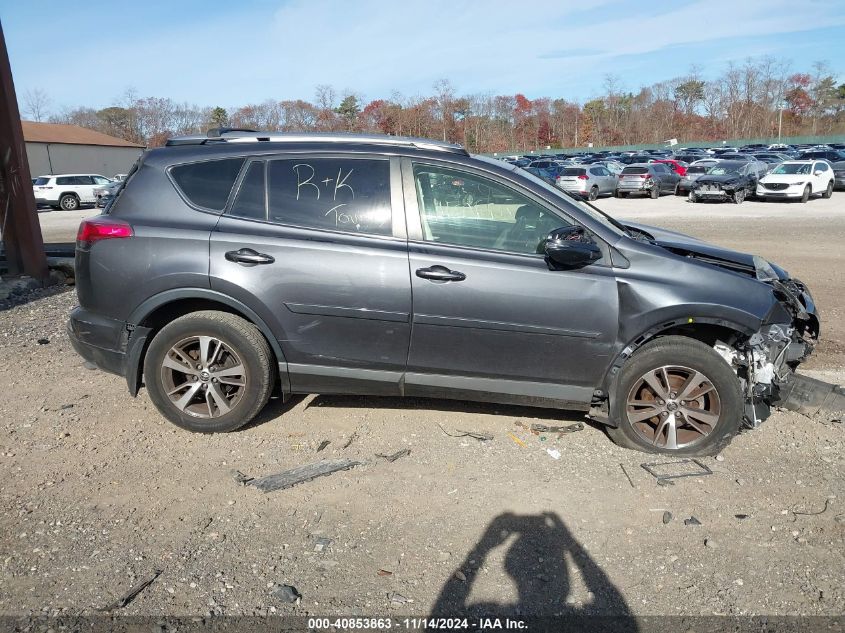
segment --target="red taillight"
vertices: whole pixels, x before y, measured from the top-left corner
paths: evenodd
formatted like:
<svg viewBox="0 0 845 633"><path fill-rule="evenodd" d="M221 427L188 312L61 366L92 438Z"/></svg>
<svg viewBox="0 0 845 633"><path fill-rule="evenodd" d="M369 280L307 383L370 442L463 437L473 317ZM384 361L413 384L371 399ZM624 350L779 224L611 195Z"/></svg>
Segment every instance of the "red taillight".
<svg viewBox="0 0 845 633"><path fill-rule="evenodd" d="M644 179L649 177L649 174L640 174L640 176L638 177L644 178Z"/></svg>
<svg viewBox="0 0 845 633"><path fill-rule="evenodd" d="M130 225L123 221L111 218L98 217L81 221L77 236L77 243L89 245L100 240L132 237L134 233Z"/></svg>
<svg viewBox="0 0 845 633"><path fill-rule="evenodd" d="M588 176L584 175L580 175L579 174L578 179L583 180L588 180Z"/></svg>

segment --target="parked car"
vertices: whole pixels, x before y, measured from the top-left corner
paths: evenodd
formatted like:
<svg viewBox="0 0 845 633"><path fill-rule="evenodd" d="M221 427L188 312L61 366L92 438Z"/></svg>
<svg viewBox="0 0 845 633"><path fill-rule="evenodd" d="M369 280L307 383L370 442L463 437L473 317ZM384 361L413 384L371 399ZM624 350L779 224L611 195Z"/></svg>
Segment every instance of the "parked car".
<svg viewBox="0 0 845 633"><path fill-rule="evenodd" d="M845 189L845 161L833 163L832 168L834 172L835 180L834 185L835 189Z"/></svg>
<svg viewBox="0 0 845 633"><path fill-rule="evenodd" d="M618 444L639 450L677 455L715 454L743 427L759 425L789 375L813 349L820 322L808 288L768 261L657 228L621 223L519 169L436 141L400 137L258 133L255 137L219 132L213 144L198 136L173 139L143 155L105 214L83 220L77 237L76 282L79 304L70 315L68 331L73 348L90 364L123 376L133 396L144 386L153 405L175 425L197 432L229 432L253 420L275 390L282 400L295 393L333 393L450 398L590 410ZM432 196L436 183L457 181L486 194L480 205L443 206Z"/></svg>
<svg viewBox="0 0 845 633"><path fill-rule="evenodd" d="M691 166L702 166L711 167L719 163L723 159L713 158L702 158L691 163Z"/></svg>
<svg viewBox="0 0 845 633"><path fill-rule="evenodd" d="M613 195L617 184L617 176L601 165L582 165L562 169L557 176L555 185L563 190L578 194L591 200L595 200L601 195Z"/></svg>
<svg viewBox="0 0 845 633"><path fill-rule="evenodd" d="M116 192L122 185L122 181L114 181L104 185L98 186L94 191L95 201L96 199L95 206L99 208L104 208L111 199L112 199Z"/></svg>
<svg viewBox="0 0 845 633"><path fill-rule="evenodd" d="M759 175L758 164L754 162L724 160L712 167L692 184L689 196L690 202L698 202L704 200L730 201L740 205L749 195L754 195Z"/></svg>
<svg viewBox="0 0 845 633"><path fill-rule="evenodd" d="M658 198L661 193L674 193L681 177L664 164L653 162L646 164L638 164L626 166L618 178L617 188L615 193L616 197L622 198L627 197L629 193L647 193L652 198Z"/></svg>
<svg viewBox="0 0 845 633"><path fill-rule="evenodd" d="M688 163L680 161L676 159L659 159L654 162L668 165L675 173L682 177L686 174Z"/></svg>
<svg viewBox="0 0 845 633"><path fill-rule="evenodd" d="M790 160L790 157L784 154L772 152L760 152L753 155L756 160L762 161L771 166L773 166L785 161Z"/></svg>
<svg viewBox="0 0 845 633"><path fill-rule="evenodd" d="M107 178L96 174L64 174L60 175L47 175L38 177L33 187L36 204L47 205L54 209L75 210L84 204L94 204L96 200L94 190L98 187L112 182Z"/></svg>
<svg viewBox="0 0 845 633"><path fill-rule="evenodd" d="M830 163L845 161L845 151L834 149L815 149L806 151L800 153L798 160L826 160Z"/></svg>
<svg viewBox="0 0 845 633"><path fill-rule="evenodd" d="M524 170L529 173L541 179L551 185L555 185L558 172L546 169L533 167L525 167Z"/></svg>
<svg viewBox="0 0 845 633"><path fill-rule="evenodd" d="M705 165L693 164L688 167L684 176L680 179L676 188L676 195L688 195L692 188L695 181L702 176L709 170L711 166Z"/></svg>
<svg viewBox="0 0 845 633"><path fill-rule="evenodd" d="M756 188L757 197L765 200L779 198L799 199L806 204L811 196L820 194L823 198L830 198L835 187L835 172L827 160L809 161L790 161L782 163L760 180Z"/></svg>

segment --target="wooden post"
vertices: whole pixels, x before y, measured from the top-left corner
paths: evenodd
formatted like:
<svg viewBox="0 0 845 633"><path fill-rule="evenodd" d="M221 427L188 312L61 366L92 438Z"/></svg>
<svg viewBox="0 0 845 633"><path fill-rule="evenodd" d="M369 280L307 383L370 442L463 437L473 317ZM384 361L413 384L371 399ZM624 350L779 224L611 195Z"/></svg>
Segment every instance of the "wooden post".
<svg viewBox="0 0 845 633"><path fill-rule="evenodd" d="M23 273L45 282L49 276L42 235L33 192L20 115L3 30L0 22L0 226L9 272L14 274Z"/></svg>

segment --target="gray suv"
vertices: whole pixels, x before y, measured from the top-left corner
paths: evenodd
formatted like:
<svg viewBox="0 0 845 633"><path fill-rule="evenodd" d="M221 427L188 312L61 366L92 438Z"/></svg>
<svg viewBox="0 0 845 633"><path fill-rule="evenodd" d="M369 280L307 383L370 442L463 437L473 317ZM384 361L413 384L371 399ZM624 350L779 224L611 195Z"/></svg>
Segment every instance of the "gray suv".
<svg viewBox="0 0 845 633"><path fill-rule="evenodd" d="M133 396L144 386L162 415L183 428L203 432L232 431L254 418L274 391L283 399L294 393L364 394L450 398L590 411L618 444L646 451L677 454L710 454L724 447L741 427L760 424L789 374L811 351L820 329L814 303L804 285L770 262L668 231L620 222L509 164L468 154L462 147L425 140L375 136L255 133L220 130L207 137L181 137L144 154L102 214L80 224L76 253L78 306L71 314L68 330L75 349L89 362L124 377Z"/></svg>

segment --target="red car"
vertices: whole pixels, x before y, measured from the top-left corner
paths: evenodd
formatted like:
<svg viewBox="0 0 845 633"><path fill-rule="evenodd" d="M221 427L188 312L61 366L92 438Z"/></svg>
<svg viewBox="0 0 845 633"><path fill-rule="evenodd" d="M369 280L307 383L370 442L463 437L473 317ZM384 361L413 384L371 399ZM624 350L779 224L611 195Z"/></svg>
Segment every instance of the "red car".
<svg viewBox="0 0 845 633"><path fill-rule="evenodd" d="M652 162L668 164L672 170L683 178L686 174L688 164L683 162L672 159L659 159Z"/></svg>

